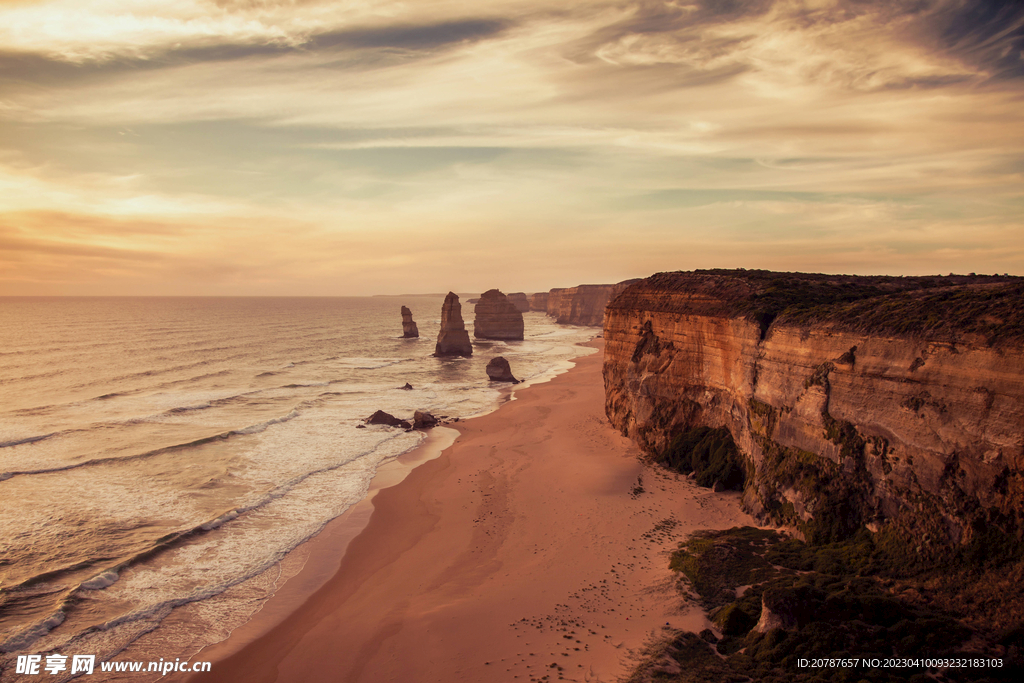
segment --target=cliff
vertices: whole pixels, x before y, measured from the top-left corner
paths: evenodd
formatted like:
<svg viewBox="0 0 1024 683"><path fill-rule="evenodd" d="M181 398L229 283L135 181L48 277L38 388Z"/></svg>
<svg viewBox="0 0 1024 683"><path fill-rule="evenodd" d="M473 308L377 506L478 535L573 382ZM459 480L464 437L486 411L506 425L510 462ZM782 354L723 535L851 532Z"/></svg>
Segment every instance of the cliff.
<svg viewBox="0 0 1024 683"><path fill-rule="evenodd" d="M547 312L547 304L549 293L547 292L540 292L529 295L529 304L530 308L529 310L534 311Z"/></svg>
<svg viewBox="0 0 1024 683"><path fill-rule="evenodd" d="M483 293L475 307L474 332L474 337L482 339L511 340L522 340L524 336L524 321L522 313L507 299L506 295L496 289L491 289Z"/></svg>
<svg viewBox="0 0 1024 683"><path fill-rule="evenodd" d="M700 271L689 273L661 273L628 286L609 304L604 328L606 412L611 422L654 457L690 458L696 428L726 428L739 455L745 508L764 520L798 527L810 540L827 541L848 537L862 526L911 543L919 555L934 547L1020 540L1024 506L1024 278L969 276L917 278L866 278L743 271ZM714 457L727 459L728 449L722 444Z"/></svg>
<svg viewBox="0 0 1024 683"><path fill-rule="evenodd" d="M581 285L570 288L557 288L549 291L546 304L546 312L559 323L586 326L601 326L604 321L605 308L610 300L625 288L632 280L616 284L592 285Z"/></svg>
<svg viewBox="0 0 1024 683"><path fill-rule="evenodd" d="M418 328L412 317L411 310L405 306L401 306L401 310L403 331L403 338L419 338Z"/></svg>
<svg viewBox="0 0 1024 683"><path fill-rule="evenodd" d="M450 291L442 304L440 329L435 349L435 356L472 356L472 345L461 314L461 306L458 296Z"/></svg>

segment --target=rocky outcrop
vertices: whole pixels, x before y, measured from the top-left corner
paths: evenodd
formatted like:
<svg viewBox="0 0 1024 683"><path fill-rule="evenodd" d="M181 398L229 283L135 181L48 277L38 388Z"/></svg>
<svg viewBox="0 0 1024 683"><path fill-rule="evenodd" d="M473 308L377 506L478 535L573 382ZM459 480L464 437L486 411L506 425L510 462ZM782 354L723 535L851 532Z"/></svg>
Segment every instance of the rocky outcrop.
<svg viewBox="0 0 1024 683"><path fill-rule="evenodd" d="M506 296L497 289L492 289L483 293L475 307L474 336L479 339L506 340L522 340L524 336L524 322L522 314L513 304L509 302Z"/></svg>
<svg viewBox="0 0 1024 683"><path fill-rule="evenodd" d="M530 310L533 311L547 312L547 304L549 293L547 292L538 292L530 295L529 300Z"/></svg>
<svg viewBox="0 0 1024 683"><path fill-rule="evenodd" d="M401 310L403 330L403 338L418 338L419 336L417 325L413 320L411 310L405 306L401 306Z"/></svg>
<svg viewBox="0 0 1024 683"><path fill-rule="evenodd" d="M461 313L461 306L458 296L450 291L443 302L441 313L441 324L434 356L463 356L468 357L472 355L472 346Z"/></svg>
<svg viewBox="0 0 1024 683"><path fill-rule="evenodd" d="M630 280L618 284L600 285L580 285L576 287L550 290L547 300L546 312L560 324L569 324L585 326L603 326L605 309L609 301L635 280Z"/></svg>
<svg viewBox="0 0 1024 683"><path fill-rule="evenodd" d="M365 420L366 424L393 426L400 427L404 429L410 429L412 426L408 421L399 419L392 415L381 410L377 410L375 413Z"/></svg>
<svg viewBox="0 0 1024 683"><path fill-rule="evenodd" d="M438 425L439 420L429 412L421 410L416 410L414 413L413 426L416 429L428 429Z"/></svg>
<svg viewBox="0 0 1024 683"><path fill-rule="evenodd" d="M490 380L492 381L520 383L512 374L510 366L508 362L505 358L499 356L492 359L486 367L486 372Z"/></svg>
<svg viewBox="0 0 1024 683"><path fill-rule="evenodd" d="M762 271L707 271L688 273L661 273L627 287L608 306L604 371L606 411L611 422L653 456L665 453L696 427L727 427L745 462L744 507L764 520L794 526L814 541L848 536L862 526L900 538L919 554L935 547L1021 537L1024 517L1024 283L1020 277L877 278L767 273Z"/></svg>
<svg viewBox="0 0 1024 683"><path fill-rule="evenodd" d="M507 294L507 298L510 303L516 307L516 309L522 313L528 312L530 309L530 303L525 293L521 292Z"/></svg>
<svg viewBox="0 0 1024 683"><path fill-rule="evenodd" d="M791 631L800 628L813 621L816 614L822 612L823 594L809 586L803 585L794 587L771 587L762 594L762 607L759 620L753 629L764 634L775 629Z"/></svg>

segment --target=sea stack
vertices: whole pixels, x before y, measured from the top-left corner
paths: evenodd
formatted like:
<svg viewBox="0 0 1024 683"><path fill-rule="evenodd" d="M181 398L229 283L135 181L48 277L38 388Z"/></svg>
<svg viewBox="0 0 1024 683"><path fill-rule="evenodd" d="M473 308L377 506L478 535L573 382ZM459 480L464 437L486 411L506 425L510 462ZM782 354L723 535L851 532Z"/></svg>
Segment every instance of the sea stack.
<svg viewBox="0 0 1024 683"><path fill-rule="evenodd" d="M441 325L435 349L435 356L463 356L468 357L472 355L472 346L461 313L461 306L458 296L452 292L449 292L442 306L441 315Z"/></svg>
<svg viewBox="0 0 1024 683"><path fill-rule="evenodd" d="M482 294L480 301L475 308L474 337L482 339L509 340L524 340L524 323L522 313L508 299L503 293L496 289L492 289Z"/></svg>
<svg viewBox="0 0 1024 683"><path fill-rule="evenodd" d="M514 305L522 314L530 311L530 302L525 293L521 292L507 294L508 301Z"/></svg>
<svg viewBox="0 0 1024 683"><path fill-rule="evenodd" d="M419 335L417 326L412 317L411 310L405 306L401 306L401 310L403 331L403 338L418 338Z"/></svg>
<svg viewBox="0 0 1024 683"><path fill-rule="evenodd" d="M510 382L516 384L520 382L512 374L510 366L508 362L505 358L499 356L492 359L486 367L486 373L491 381Z"/></svg>

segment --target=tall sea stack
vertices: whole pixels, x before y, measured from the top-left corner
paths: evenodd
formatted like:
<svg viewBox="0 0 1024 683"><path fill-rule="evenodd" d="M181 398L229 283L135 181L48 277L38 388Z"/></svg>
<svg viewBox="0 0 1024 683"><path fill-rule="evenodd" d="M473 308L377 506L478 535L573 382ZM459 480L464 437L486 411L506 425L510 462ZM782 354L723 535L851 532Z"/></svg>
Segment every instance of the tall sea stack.
<svg viewBox="0 0 1024 683"><path fill-rule="evenodd" d="M509 293L507 296L508 301L516 307L522 314L530 311L530 302L526 294L522 292Z"/></svg>
<svg viewBox="0 0 1024 683"><path fill-rule="evenodd" d="M458 296L452 292L449 292L442 306L441 315L441 325L435 349L435 356L463 356L468 357L472 355L472 346L461 313L461 306Z"/></svg>
<svg viewBox="0 0 1024 683"><path fill-rule="evenodd" d="M495 288L483 293L475 308L474 337L482 339L511 340L522 340L524 336L524 322L522 314L516 306L509 302L506 295Z"/></svg>
<svg viewBox="0 0 1024 683"><path fill-rule="evenodd" d="M412 317L411 310L405 306L401 306L401 310L403 330L403 338L418 338L419 335L417 326Z"/></svg>

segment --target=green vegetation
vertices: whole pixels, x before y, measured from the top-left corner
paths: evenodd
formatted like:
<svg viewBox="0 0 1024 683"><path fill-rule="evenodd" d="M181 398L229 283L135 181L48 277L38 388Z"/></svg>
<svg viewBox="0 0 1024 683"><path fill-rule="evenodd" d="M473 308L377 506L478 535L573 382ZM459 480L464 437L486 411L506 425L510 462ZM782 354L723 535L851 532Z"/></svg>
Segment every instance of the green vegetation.
<svg viewBox="0 0 1024 683"><path fill-rule="evenodd" d="M846 330L884 334L922 335L932 339L954 339L961 334L979 334L991 344L1024 340L1024 278L1008 276L962 275L910 277L828 275L747 270L700 270L693 273L742 279L754 292L730 301L728 312L748 318L760 326L763 338L772 323L799 324L829 323ZM855 357L852 349L848 361Z"/></svg>
<svg viewBox="0 0 1024 683"><path fill-rule="evenodd" d="M1012 681L1024 663L1024 632L1019 603L1003 610L1003 624L987 613L981 621L964 612L962 596L966 591L976 600L977 581L993 582L993 597L1005 594L1024 570L1020 556L1005 558L982 573L964 574L955 558L942 567L909 571L906 562L915 551L889 535L861 532L843 542L810 545L772 531L746 527L698 534L682 544L672 559L672 568L681 572L723 636L719 641L711 635L676 632L669 637L649 643L629 681L753 681L757 682L866 681ZM811 668L799 662L819 658L918 658L1001 657L1003 668L937 669L916 661L901 669L872 666ZM760 631L755 628L764 616L767 623Z"/></svg>
<svg viewBox="0 0 1024 683"><path fill-rule="evenodd" d="M727 428L698 427L676 436L657 460L664 465L683 474L695 473L696 482L702 487L711 487L717 482L727 489L742 490L745 476L743 461L730 433Z"/></svg>

